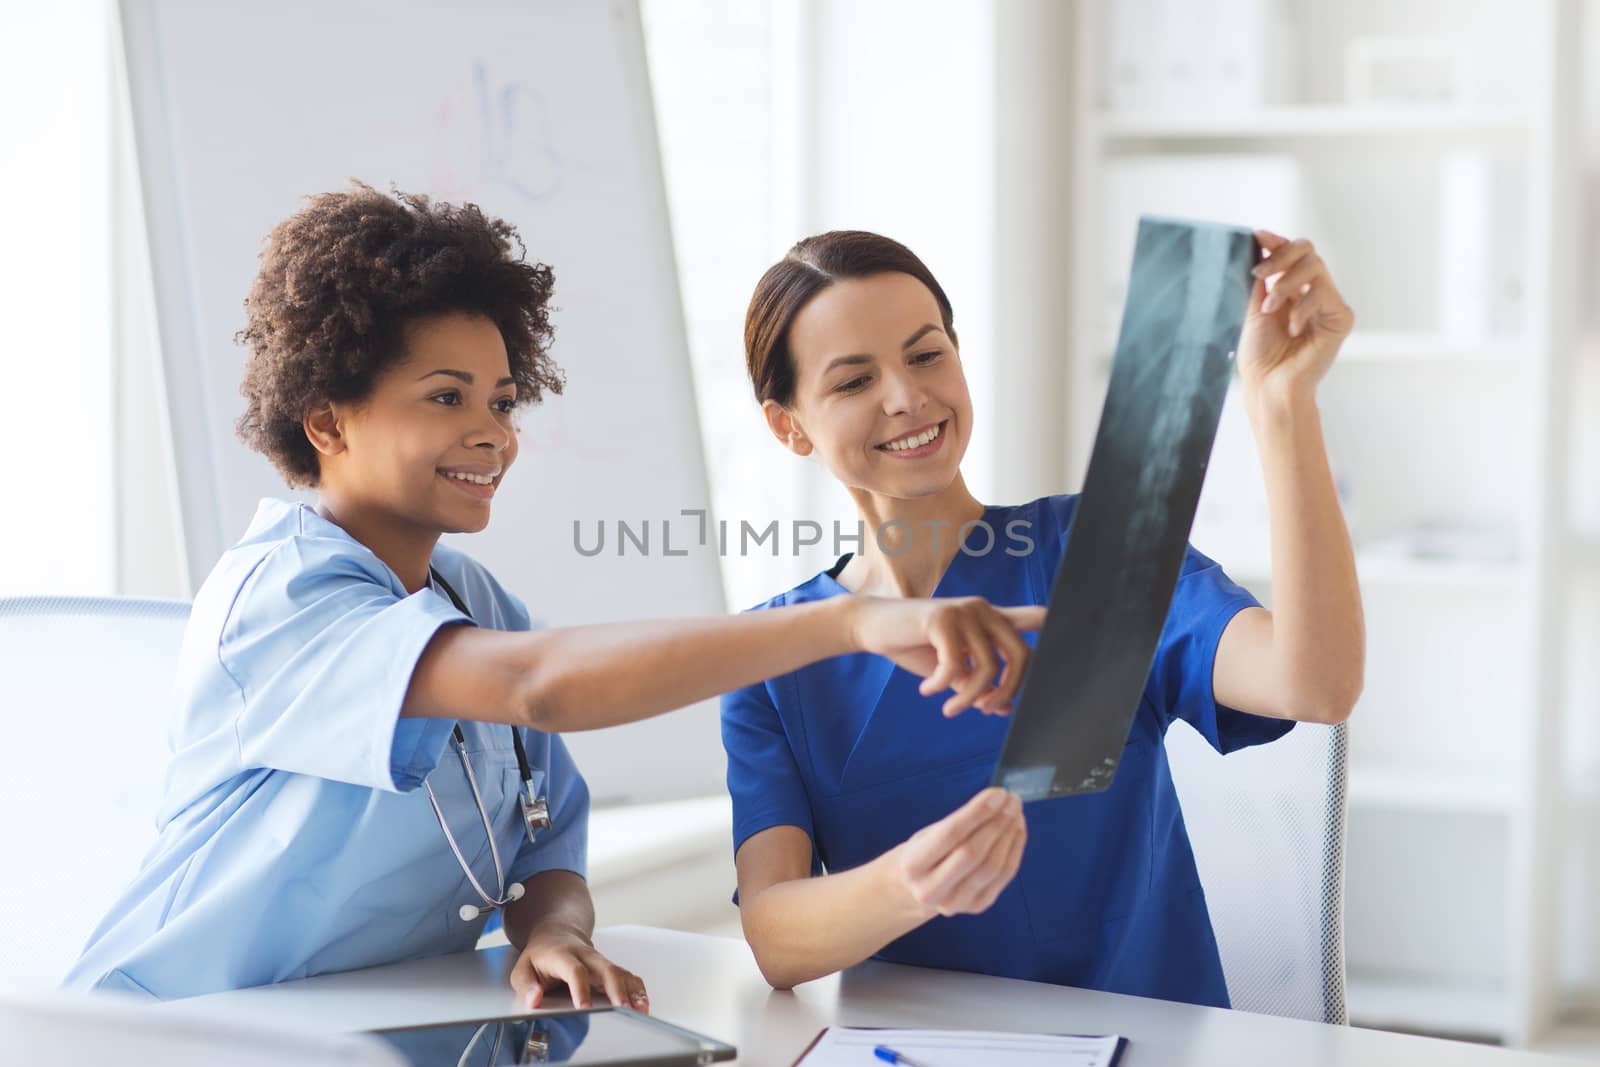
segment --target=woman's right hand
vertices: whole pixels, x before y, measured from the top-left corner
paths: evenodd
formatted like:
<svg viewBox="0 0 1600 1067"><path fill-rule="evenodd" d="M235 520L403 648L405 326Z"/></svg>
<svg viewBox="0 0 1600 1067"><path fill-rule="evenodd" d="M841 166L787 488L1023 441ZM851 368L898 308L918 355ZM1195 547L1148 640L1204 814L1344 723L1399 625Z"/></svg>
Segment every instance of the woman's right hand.
<svg viewBox="0 0 1600 1067"><path fill-rule="evenodd" d="M896 849L897 870L903 888L927 918L985 912L1017 874L1027 837L1027 829L1020 797L994 786L979 793L954 813L918 832Z"/></svg>
<svg viewBox="0 0 1600 1067"><path fill-rule="evenodd" d="M1007 714L1022 679L1031 650L1018 633L1039 629L1046 613L1042 606L996 607L977 597L927 599L908 599L861 596L852 598L855 615L854 632L858 648L885 656L902 667L924 677L919 690L926 697L947 689L955 691L943 704L943 714L949 718L974 705L987 714Z"/></svg>

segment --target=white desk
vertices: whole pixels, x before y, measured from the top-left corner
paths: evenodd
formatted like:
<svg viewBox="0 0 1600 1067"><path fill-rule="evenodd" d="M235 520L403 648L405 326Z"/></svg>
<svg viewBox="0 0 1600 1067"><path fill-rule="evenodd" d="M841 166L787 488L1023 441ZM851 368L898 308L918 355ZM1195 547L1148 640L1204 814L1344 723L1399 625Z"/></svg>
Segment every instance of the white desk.
<svg viewBox="0 0 1600 1067"><path fill-rule="evenodd" d="M597 947L647 980L656 1016L738 1045L742 1067L786 1067L824 1025L910 1026L1121 1034L1132 1040L1123 1067L1247 1067L1255 1064L1296 1067L1530 1067L1577 1062L1482 1046L1242 1013L977 975L871 963L786 993L768 988L743 941L634 926L603 929L596 936ZM514 1013L517 1008L505 978L514 957L505 947L173 1002L163 1010L241 1013L254 1020L333 1030L352 1030Z"/></svg>

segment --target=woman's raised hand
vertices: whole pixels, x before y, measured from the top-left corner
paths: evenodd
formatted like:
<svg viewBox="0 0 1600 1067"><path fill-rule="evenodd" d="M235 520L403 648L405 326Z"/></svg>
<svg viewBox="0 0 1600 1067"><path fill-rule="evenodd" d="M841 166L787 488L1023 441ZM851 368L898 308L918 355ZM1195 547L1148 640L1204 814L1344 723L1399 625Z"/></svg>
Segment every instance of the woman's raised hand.
<svg viewBox="0 0 1600 1067"><path fill-rule="evenodd" d="M1293 240L1259 229L1255 235L1266 257L1252 270L1255 279L1238 354L1238 369L1245 388L1267 387L1273 390L1312 392L1331 366L1340 346L1354 327L1354 313L1343 298L1320 255L1309 240Z"/></svg>
<svg viewBox="0 0 1600 1067"><path fill-rule="evenodd" d="M858 648L885 656L902 667L924 677L919 690L926 697L950 688L955 691L943 704L943 714L949 718L974 705L987 714L1007 714L1021 681L1031 651L1019 633L1040 628L1046 611L1039 606L997 608L981 598L902 599L861 596L856 598L855 633Z"/></svg>

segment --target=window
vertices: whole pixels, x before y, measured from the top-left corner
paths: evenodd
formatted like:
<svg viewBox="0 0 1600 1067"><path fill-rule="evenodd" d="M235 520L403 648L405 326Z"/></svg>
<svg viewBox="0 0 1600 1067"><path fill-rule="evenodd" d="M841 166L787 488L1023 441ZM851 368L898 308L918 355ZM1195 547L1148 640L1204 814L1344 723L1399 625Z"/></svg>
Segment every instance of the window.
<svg viewBox="0 0 1600 1067"><path fill-rule="evenodd" d="M109 5L95 0L63 0L8 8L0 46L0 201L7 206L6 254L0 257L0 360L7 388L0 404L0 450L7 474L0 537L0 596L33 593L111 593L115 583L115 488L112 476L113 411L111 237L111 87L109 55Z"/></svg>
<svg viewBox="0 0 1600 1067"><path fill-rule="evenodd" d="M799 237L794 199L796 126L792 69L797 40L787 23L795 15L783 0L703 0L644 0L642 11L669 206L715 516L729 524L722 569L729 609L748 608L814 572L814 559L795 555L791 533L802 513L808 465L789 455L770 436L750 389L743 359L742 332L746 304L759 276ZM740 525L747 521L757 534L776 520L781 531L775 556L771 541L741 551Z"/></svg>

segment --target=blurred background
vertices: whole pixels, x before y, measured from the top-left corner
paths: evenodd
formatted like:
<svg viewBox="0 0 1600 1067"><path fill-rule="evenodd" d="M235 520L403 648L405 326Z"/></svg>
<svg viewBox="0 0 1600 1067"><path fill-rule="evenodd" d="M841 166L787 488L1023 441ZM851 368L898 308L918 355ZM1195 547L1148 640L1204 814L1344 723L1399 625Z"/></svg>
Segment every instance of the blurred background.
<svg viewBox="0 0 1600 1067"><path fill-rule="evenodd" d="M1361 570L1369 627L1368 686L1353 721L1347 946L1353 1023L1600 1055L1600 578L1600 11L1600 0L915 0L643 0L640 11L712 513L732 523L854 518L831 478L772 443L749 391L740 347L744 306L758 275L802 235L845 226L886 232L919 252L951 296L978 420L965 474L980 499L1009 503L1080 485L1108 376L1136 217L1145 211L1219 219L1313 238L1360 320L1321 393L1325 426ZM177 478L137 157L114 8L101 0L7 5L0 21L0 199L7 221L0 267L0 448L9 484L0 531L0 596L39 593L189 596ZM600 918L735 932L724 800L676 795L670 804L599 811L594 836ZM1232 404L1223 421L1192 541L1269 602L1265 504L1250 430ZM827 566L835 545L724 555L724 606L747 608Z"/></svg>

